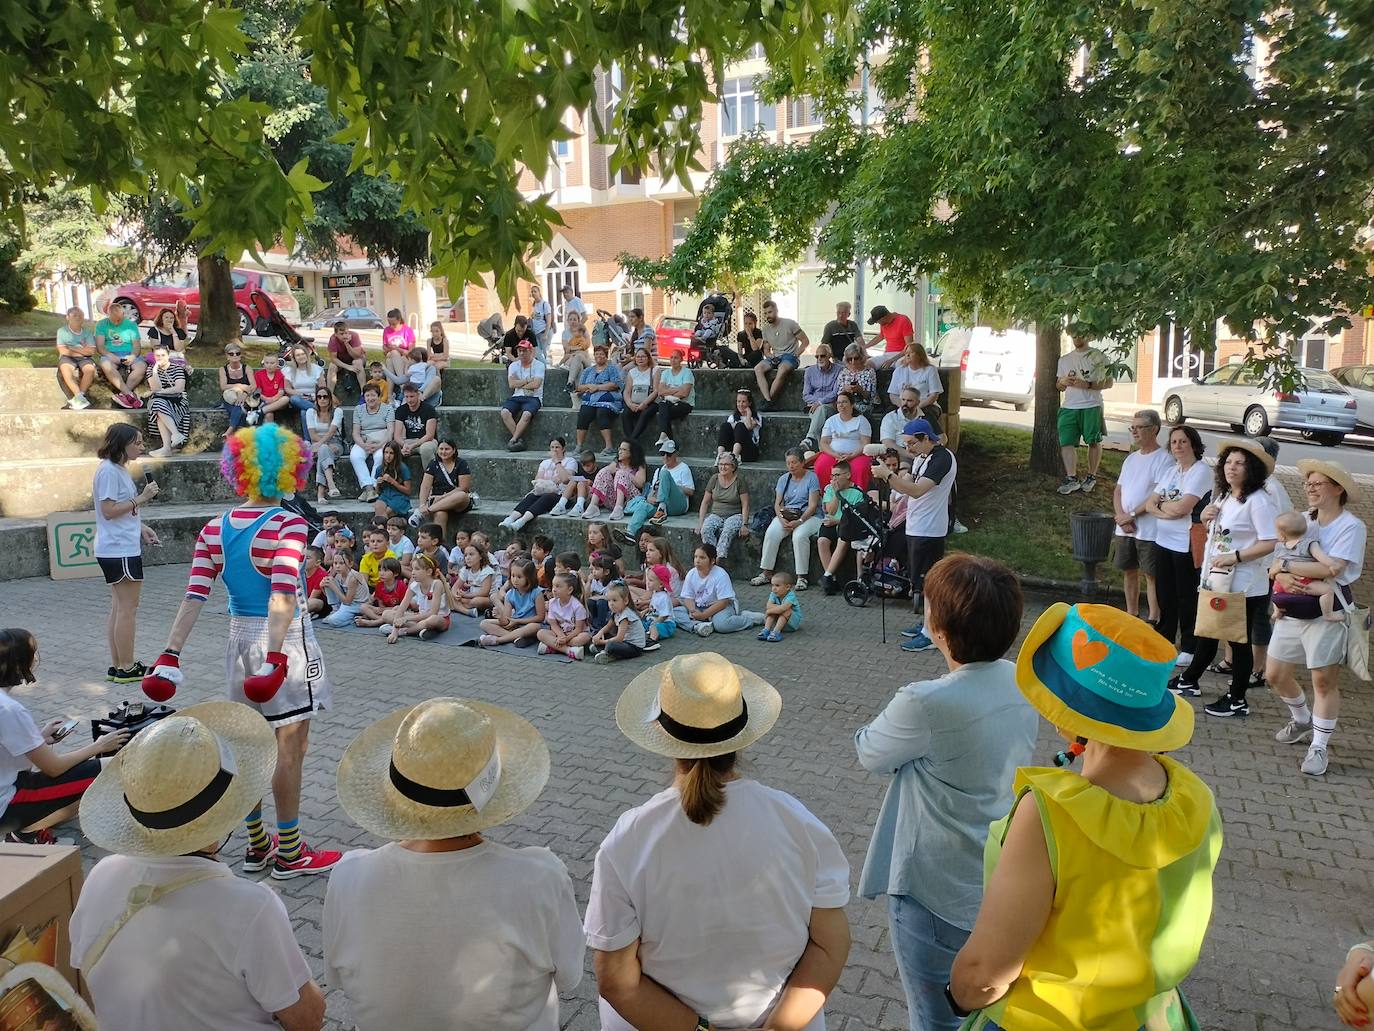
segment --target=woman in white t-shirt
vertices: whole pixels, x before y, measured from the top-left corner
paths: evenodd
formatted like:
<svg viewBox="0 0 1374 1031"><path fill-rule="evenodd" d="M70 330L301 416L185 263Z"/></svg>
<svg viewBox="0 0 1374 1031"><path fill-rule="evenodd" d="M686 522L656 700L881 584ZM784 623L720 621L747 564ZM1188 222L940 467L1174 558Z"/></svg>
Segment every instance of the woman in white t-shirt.
<svg viewBox="0 0 1374 1031"><path fill-rule="evenodd" d="M1313 617L1306 620L1287 613L1275 622L1267 659L1266 680L1289 709L1290 720L1275 736L1280 743L1293 744L1312 739L1300 770L1312 776L1324 775L1328 765L1328 749L1340 709L1339 674L1347 652L1347 624L1320 619L1320 608L1313 604ZM1298 471L1303 475L1309 523L1330 562L1330 567L1316 562L1285 560L1276 574L1276 584L1291 594L1305 594L1305 578L1332 578L1340 588L1338 599L1353 603L1352 586L1362 573L1366 540L1366 525L1347 510L1347 504L1360 500L1360 489L1350 474L1339 463L1310 459L1298 461ZM1311 708L1293 673L1300 663L1310 671L1314 692Z"/></svg>
<svg viewBox="0 0 1374 1031"><path fill-rule="evenodd" d="M1185 666L1191 661L1195 646L1194 630L1199 574L1192 557L1191 540L1192 513L1197 504L1211 490L1212 470L1202 459L1205 447L1197 431L1191 426L1176 426L1170 432L1167 445L1175 464L1166 469L1150 496L1134 513L1155 516L1156 589L1160 610L1159 633L1172 643L1176 640L1179 651L1178 663Z"/></svg>
<svg viewBox="0 0 1374 1031"><path fill-rule="evenodd" d="M143 576L141 552L143 544L159 546L161 541L151 528L143 526L139 513L140 506L158 496L159 487L150 477L140 492L127 468L128 462L138 459L144 452L144 444L139 429L121 422L109 427L97 455L101 461L94 478L92 493L95 512L94 554L113 596L107 622L107 638L111 661L106 678L113 683L139 683L148 670L134 658L134 634Z"/></svg>
<svg viewBox="0 0 1374 1031"><path fill-rule="evenodd" d="M314 408L306 411L304 417L308 439L315 453L315 478L317 486L317 501L324 502L326 487L329 498L335 499L341 496L336 484L334 466L343 453L343 412L337 406L333 396L324 384L319 384L314 395Z"/></svg>
<svg viewBox="0 0 1374 1031"><path fill-rule="evenodd" d="M305 413L312 409L317 385L329 386L324 367L317 363L312 346L302 343L298 343L292 347L289 358L282 370L285 390L292 408L302 412L301 423L305 427Z"/></svg>
<svg viewBox="0 0 1374 1031"><path fill-rule="evenodd" d="M813 468L819 482L829 484L831 470L836 463L848 462L853 483L860 491L866 492L869 485L872 459L862 451L871 441L872 429L868 419L855 411L853 400L848 393L840 392L835 401L836 413L827 419L821 431L821 452L817 455Z"/></svg>
<svg viewBox="0 0 1374 1031"><path fill-rule="evenodd" d="M81 797L102 768L98 757L115 751L130 739L128 730L107 735L75 751L59 753L52 747L75 729L62 719L54 719L40 729L25 706L9 694L14 687L34 683L39 659L38 643L32 633L22 628L0 629L0 828L7 832L5 841L28 844L70 844L56 839L47 829L74 817Z"/></svg>
<svg viewBox="0 0 1374 1031"><path fill-rule="evenodd" d="M1276 508L1263 487L1274 463L1258 445L1245 439L1224 444L1219 455L1207 538L1202 565L1202 585L1210 590L1243 593L1246 598L1246 626L1263 617L1268 607L1269 584L1267 565L1276 541ZM1245 642L1232 642L1231 684L1227 693L1205 707L1206 714L1222 717L1249 714L1245 694L1250 685L1253 657ZM1186 669L1171 681L1170 688L1177 694L1198 696L1200 677L1218 653L1218 640L1198 636L1192 660Z"/></svg>
<svg viewBox="0 0 1374 1031"><path fill-rule="evenodd" d="M849 951L849 927L842 908L849 899L848 864L833 834L793 796L738 775L737 754L772 729L782 705L773 685L713 652L682 655L637 675L618 700L615 717L623 734L642 749L675 760L673 785L621 816L597 852L585 920L586 940L593 951L603 1031L674 1027L725 1028L783 1027L823 1031L825 1000L839 978Z"/></svg>
<svg viewBox="0 0 1374 1031"><path fill-rule="evenodd" d="M901 390L906 386L911 386L918 392L918 407L922 416L939 429L942 411L938 403L943 389L938 370L931 362L923 346L913 339L905 348L892 367L892 376L887 389L893 406L900 407Z"/></svg>
<svg viewBox="0 0 1374 1031"><path fill-rule="evenodd" d="M683 604L674 608L674 616L679 626L688 626L699 636L705 637L714 632L727 633L738 632L763 624L763 613L740 610L729 573L717 564L717 549L709 543L701 543L694 549L693 566L683 578L679 596Z"/></svg>

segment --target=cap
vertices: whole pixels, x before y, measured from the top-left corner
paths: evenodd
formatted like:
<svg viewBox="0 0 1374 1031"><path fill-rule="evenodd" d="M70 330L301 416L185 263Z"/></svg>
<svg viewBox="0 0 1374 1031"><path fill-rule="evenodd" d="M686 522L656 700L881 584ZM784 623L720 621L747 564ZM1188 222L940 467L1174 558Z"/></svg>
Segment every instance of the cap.
<svg viewBox="0 0 1374 1031"><path fill-rule="evenodd" d="M902 431L903 435L909 436L917 434L922 434L928 437L937 438L938 434L932 425L927 419L913 419L906 423Z"/></svg>
<svg viewBox="0 0 1374 1031"><path fill-rule="evenodd" d="M888 317L891 313L887 307L882 305L877 305L872 308L867 323L869 325L877 324L881 319Z"/></svg>
<svg viewBox="0 0 1374 1031"><path fill-rule="evenodd" d="M533 348L533 343L527 339L520 339L517 344L518 348Z"/></svg>
<svg viewBox="0 0 1374 1031"><path fill-rule="evenodd" d="M678 449L676 443L671 439L667 439L658 445L657 451L662 454L669 454L676 453Z"/></svg>

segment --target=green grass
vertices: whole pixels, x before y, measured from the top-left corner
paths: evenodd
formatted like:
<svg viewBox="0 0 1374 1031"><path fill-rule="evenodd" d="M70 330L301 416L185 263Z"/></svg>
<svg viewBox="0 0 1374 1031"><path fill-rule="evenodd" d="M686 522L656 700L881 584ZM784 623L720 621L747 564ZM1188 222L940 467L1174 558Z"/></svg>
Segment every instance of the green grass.
<svg viewBox="0 0 1374 1031"><path fill-rule="evenodd" d="M0 349L0 368L54 368L57 364L56 347L9 347ZM197 368L212 368L224 363L221 348L191 346L187 352L191 364ZM266 353L277 353L277 344L254 341L243 345L244 361L251 366L258 365ZM480 369L494 367L491 363L470 359L455 359L450 361L450 368ZM317 341L316 352L324 356L323 345ZM55 329L49 335L55 336Z"/></svg>
<svg viewBox="0 0 1374 1031"><path fill-rule="evenodd" d="M1075 582L1082 578L1083 565L1072 559L1069 517L1075 511L1112 512L1112 494L1124 455L1119 452L1104 452L1094 493L1060 496L1055 491L1058 479L1029 471L1030 431L966 421L961 424L958 485L960 516L970 532L950 539L955 549L999 559L1021 575ZM1107 561L1097 566L1099 582L1119 587L1120 575Z"/></svg>
<svg viewBox="0 0 1374 1031"><path fill-rule="evenodd" d="M64 322L63 316L48 312L36 310L19 314L0 312L0 339L25 339L54 337L57 330Z"/></svg>

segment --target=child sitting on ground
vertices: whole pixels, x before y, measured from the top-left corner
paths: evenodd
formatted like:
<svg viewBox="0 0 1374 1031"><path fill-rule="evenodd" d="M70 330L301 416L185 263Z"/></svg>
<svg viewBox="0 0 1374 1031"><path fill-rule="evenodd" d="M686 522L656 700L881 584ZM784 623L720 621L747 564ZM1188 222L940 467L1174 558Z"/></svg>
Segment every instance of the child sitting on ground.
<svg viewBox="0 0 1374 1031"><path fill-rule="evenodd" d="M763 628L756 638L761 641L780 642L784 631L798 631L802 622L802 609L795 591L795 577L791 573L776 570L771 577L771 591L765 607Z"/></svg>
<svg viewBox="0 0 1374 1031"><path fill-rule="evenodd" d="M557 554L554 567L555 574L564 572L571 573L577 576L582 589L580 593L585 594L587 581L582 571L582 561L580 555L572 551Z"/></svg>
<svg viewBox="0 0 1374 1031"><path fill-rule="evenodd" d="M447 577L449 570L450 554L442 545L443 530L439 525L431 522L422 524L417 531L416 555L424 555L434 561L443 577Z"/></svg>
<svg viewBox="0 0 1374 1031"><path fill-rule="evenodd" d="M317 533L312 541L313 546L326 549L326 558L332 558L327 550L331 545L336 533L341 531L347 540L352 541L353 537L352 531L348 529L337 511L328 511L321 514L321 521L322 529Z"/></svg>
<svg viewBox="0 0 1374 1031"><path fill-rule="evenodd" d="M536 564L539 585L547 590L552 587L552 579L555 573L555 561L552 553L553 549L553 540L545 534L536 534L531 541L530 550L532 559Z"/></svg>
<svg viewBox="0 0 1374 1031"><path fill-rule="evenodd" d="M589 562L603 555L609 556L615 564L616 578L623 578L625 572L621 549L613 543L607 522L595 521L588 524L586 535L586 543Z"/></svg>
<svg viewBox="0 0 1374 1031"><path fill-rule="evenodd" d="M547 602L545 626L537 632L539 654L561 653L575 660L581 660L591 636L587 631L588 612L578 596L580 584L574 573L560 573L553 576L552 587L553 598Z"/></svg>
<svg viewBox="0 0 1374 1031"><path fill-rule="evenodd" d="M665 564L660 563L646 567L645 572L646 590L650 592L648 612L643 616L647 637L646 651L657 650L661 641L674 636L677 626L673 613L674 605L671 589L672 575L670 568Z"/></svg>
<svg viewBox="0 0 1374 1031"><path fill-rule="evenodd" d="M590 617L590 625L593 630L599 630L606 625L610 617L610 608L606 597L609 586L617 579L614 561L610 556L603 554L592 559L586 581L586 602Z"/></svg>
<svg viewBox="0 0 1374 1031"><path fill-rule="evenodd" d="M513 561L510 567L509 582L494 601L492 617L483 620L481 624L482 636L477 640L480 647L493 647L509 643L525 646L534 644L537 633L545 621L546 601L543 590L536 583L537 572L533 562L526 558Z"/></svg>
<svg viewBox="0 0 1374 1031"><path fill-rule="evenodd" d="M388 637L389 643L395 643L400 636L415 635L423 641L450 628L450 596L447 583L440 573L436 562L428 556L416 555L413 564L414 576L409 589L410 609L393 622Z"/></svg>
<svg viewBox="0 0 1374 1031"><path fill-rule="evenodd" d="M492 567L485 549L478 544L470 543L462 553L462 566L457 569L452 596L452 609L465 616L478 617L489 615L492 605L492 597L497 587L497 571Z"/></svg>
<svg viewBox="0 0 1374 1031"><path fill-rule="evenodd" d="M493 552L489 550L498 573L498 585L503 586L508 582L510 568L520 555L527 553L528 547L526 540L521 537L515 537L501 551ZM478 538L480 534L473 534L474 540Z"/></svg>
<svg viewBox="0 0 1374 1031"><path fill-rule="evenodd" d="M386 530L388 537L388 547L392 554L401 561L404 576L410 577L410 560L415 550L415 545L407 535L408 525L405 518L397 516L388 518L386 522Z"/></svg>
<svg viewBox="0 0 1374 1031"><path fill-rule="evenodd" d="M472 542L470 533L466 530L460 529L455 531L453 547L449 550L451 555L461 555L468 545ZM489 551L489 542L483 542L483 549Z"/></svg>
<svg viewBox="0 0 1374 1031"><path fill-rule="evenodd" d="M367 549L359 561L359 571L365 576L370 590L376 587L379 577L380 564L387 558L398 558L388 545L388 536L385 530L375 527L368 530L365 538Z"/></svg>
<svg viewBox="0 0 1374 1031"><path fill-rule="evenodd" d="M304 578L307 610L313 618L319 618L329 613L330 606L324 595L323 585L329 573L324 564L324 553L322 549L312 545L306 549L303 574Z"/></svg>
<svg viewBox="0 0 1374 1031"><path fill-rule="evenodd" d="M324 583L325 597L333 609L323 620L324 625L335 627L353 626L355 618L369 598L369 588L366 578L359 570L352 568L350 557L341 549L335 553L329 576Z"/></svg>
<svg viewBox="0 0 1374 1031"><path fill-rule="evenodd" d="M610 619L594 636L590 647L595 663L606 664L615 661L639 657L646 649L646 635L643 622L630 606L630 593L628 587L618 581L609 587L606 594L606 599L610 609Z"/></svg>
<svg viewBox="0 0 1374 1031"><path fill-rule="evenodd" d="M1316 528L1303 513L1291 509L1279 515L1274 522L1279 538L1268 573L1272 579L1280 573L1284 562L1316 562L1331 569L1331 559L1320 545ZM1301 618L1312 618L1314 596L1322 619L1337 622L1344 618L1343 613L1336 611L1335 599L1338 588L1333 579L1295 576L1294 580L1303 585L1305 593L1297 594L1285 590L1278 580L1274 579L1272 599L1272 616L1276 619L1283 615L1291 615Z"/></svg>
<svg viewBox="0 0 1374 1031"><path fill-rule="evenodd" d="M396 623L410 608L407 581L403 578L400 561L392 556L380 561L378 582L374 587L370 601L364 605L354 621L355 626L372 628Z"/></svg>

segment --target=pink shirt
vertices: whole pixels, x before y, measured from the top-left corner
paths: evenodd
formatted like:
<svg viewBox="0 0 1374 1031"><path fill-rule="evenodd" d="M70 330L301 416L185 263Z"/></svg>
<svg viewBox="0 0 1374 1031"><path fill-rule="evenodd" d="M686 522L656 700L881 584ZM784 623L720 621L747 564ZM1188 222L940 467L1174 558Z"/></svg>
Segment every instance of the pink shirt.
<svg viewBox="0 0 1374 1031"><path fill-rule="evenodd" d="M566 604L562 603L555 597L550 596L546 605L546 621L550 628L564 634L572 633L578 620L585 621L588 617L587 609L576 597L570 598Z"/></svg>
<svg viewBox="0 0 1374 1031"><path fill-rule="evenodd" d="M414 330L406 323L396 327L389 326L383 330L382 340L384 352L388 353L398 350L403 353L408 353L415 344L416 339Z"/></svg>

